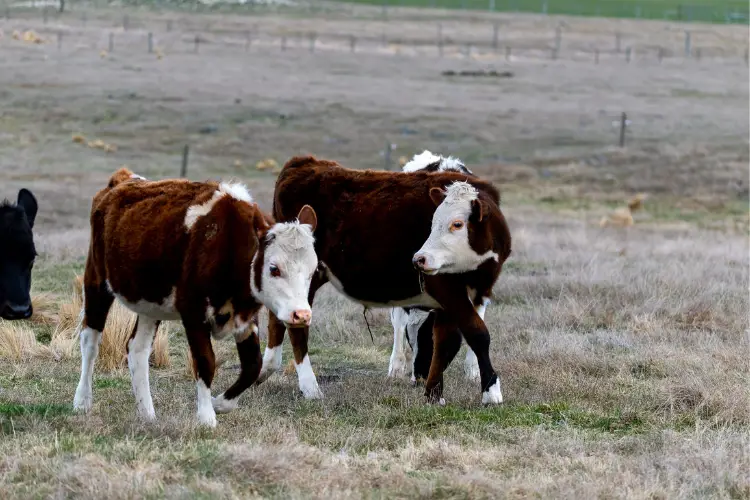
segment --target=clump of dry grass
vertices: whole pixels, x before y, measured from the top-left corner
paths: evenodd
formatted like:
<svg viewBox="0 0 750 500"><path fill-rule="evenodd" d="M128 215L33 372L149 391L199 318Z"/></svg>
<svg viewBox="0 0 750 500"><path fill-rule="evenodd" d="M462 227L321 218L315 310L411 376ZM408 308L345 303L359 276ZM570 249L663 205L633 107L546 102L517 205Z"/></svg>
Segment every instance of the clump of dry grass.
<svg viewBox="0 0 750 500"><path fill-rule="evenodd" d="M212 347L215 354L215 360L216 372L228 361L234 356L234 344L228 341L218 342L211 339ZM197 380L197 374L189 346L185 350L185 374L188 379L193 380Z"/></svg>
<svg viewBox="0 0 750 500"><path fill-rule="evenodd" d="M22 323L0 320L0 358L18 362L40 357L47 358L53 357L53 352L49 347L37 341L34 331Z"/></svg>
<svg viewBox="0 0 750 500"><path fill-rule="evenodd" d="M116 300L111 307L104 330L97 360L97 369L105 371L112 371L124 367L127 363L127 355L126 346L135 326L137 316ZM83 295L82 291L83 279L80 275L73 280L73 289L69 301L60 304L58 325L52 334L51 348L62 357L69 357L73 356L78 339L82 318ZM158 330L153 343L150 361L152 366L159 368L167 367L171 365L168 342L168 331L163 327Z"/></svg>
<svg viewBox="0 0 750 500"><path fill-rule="evenodd" d="M47 325L51 325L57 322L58 318L57 305L57 301L55 295L48 293L33 293L32 298L33 314L30 320L33 324Z"/></svg>
<svg viewBox="0 0 750 500"><path fill-rule="evenodd" d="M645 194L638 194L632 198L627 202L627 206L618 208L601 219L599 223L601 227L613 226L620 227L628 227L634 224L632 213L641 209L645 198Z"/></svg>

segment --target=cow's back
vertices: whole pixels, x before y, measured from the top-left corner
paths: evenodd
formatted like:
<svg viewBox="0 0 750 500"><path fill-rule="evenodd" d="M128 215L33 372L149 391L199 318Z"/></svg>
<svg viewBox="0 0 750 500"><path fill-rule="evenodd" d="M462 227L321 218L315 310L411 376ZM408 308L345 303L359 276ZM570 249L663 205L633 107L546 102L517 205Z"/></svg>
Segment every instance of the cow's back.
<svg viewBox="0 0 750 500"><path fill-rule="evenodd" d="M132 180L106 188L95 195L91 214L92 236L92 248L97 268L113 289L126 298L158 302L170 294L180 278L189 241L189 235L185 224L186 214L190 207L208 202L218 187L212 183L199 183L180 180L150 181Z"/></svg>

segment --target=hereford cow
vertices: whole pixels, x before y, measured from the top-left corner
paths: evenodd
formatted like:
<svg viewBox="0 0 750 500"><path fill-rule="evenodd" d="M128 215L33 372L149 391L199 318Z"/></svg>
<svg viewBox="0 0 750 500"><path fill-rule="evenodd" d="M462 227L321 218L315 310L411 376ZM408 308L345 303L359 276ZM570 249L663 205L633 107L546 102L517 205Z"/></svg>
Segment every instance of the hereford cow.
<svg viewBox="0 0 750 500"><path fill-rule="evenodd" d="M30 317L33 312L30 294L31 280L31 271L37 254L35 248L32 230L37 212L37 202L33 194L28 189L20 189L17 198L17 202L13 204L6 200L0 204L0 317L7 320L25 319Z"/></svg>
<svg viewBox="0 0 750 500"><path fill-rule="evenodd" d="M432 335L435 313L418 308L391 308L390 315L394 331L394 340L388 373L389 377L399 377L406 374L406 358L404 350L404 339L407 340L412 350L412 359L411 380L413 384L419 379L427 379L432 356ZM454 171L473 177L473 173L459 159L437 155L425 150L403 166L403 172L439 172ZM466 352L464 364L464 373L469 380L478 382L480 378L478 363L473 350L469 348ZM484 306L480 306L477 311L481 318L484 319Z"/></svg>
<svg viewBox="0 0 750 500"><path fill-rule="evenodd" d="M138 414L149 421L155 418L149 383L149 353L158 326L161 320L181 320L185 329L197 376L197 418L199 423L213 427L216 423L215 409L226 411L235 407L238 395L258 378L261 361L257 327L249 327L262 304L287 326L309 325L312 312L306 296L318 262L313 246L313 234L316 224L314 211L308 206L301 207L297 219L269 226L269 218L262 213L242 184L194 182L183 180L148 181L122 168L113 175L108 186L94 196L91 215L91 239L84 277L84 315L81 327L81 375L74 401L75 409L87 411L91 408L93 369L108 312L115 297L139 316L127 345L128 361ZM210 390L215 368L215 359L210 338L221 339L231 335L235 338L241 363L241 373L236 383L212 402Z"/></svg>
<svg viewBox="0 0 750 500"><path fill-rule="evenodd" d="M433 333L434 349L424 393L430 402L442 402L443 373L461 346L461 333L478 358L483 403L502 403L499 380L490 362L488 330L476 310L484 305L510 251L511 240L508 228L499 206L499 193L490 183L455 172L411 172L360 171L343 168L336 163L307 156L290 159L280 173L275 188L273 214L276 220L288 221L306 204L312 206L317 215L318 224L315 233L315 247L320 264L311 284L308 300L312 302L315 292L329 280L339 292L361 304L371 307L421 307L436 310ZM322 396L310 364L307 349L309 327L289 329L301 390L307 398ZM273 315L269 314L269 336L259 382L281 367L281 346L286 326ZM415 253L428 243L422 252L415 257Z"/></svg>

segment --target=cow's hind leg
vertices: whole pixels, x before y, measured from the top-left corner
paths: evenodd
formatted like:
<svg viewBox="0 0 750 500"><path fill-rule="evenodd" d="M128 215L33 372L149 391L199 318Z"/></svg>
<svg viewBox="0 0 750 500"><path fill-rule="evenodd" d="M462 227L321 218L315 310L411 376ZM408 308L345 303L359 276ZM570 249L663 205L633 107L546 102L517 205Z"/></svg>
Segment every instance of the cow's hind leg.
<svg viewBox="0 0 750 500"><path fill-rule="evenodd" d="M481 382L481 376L477 357L473 350L468 346L464 363L464 372L467 379L473 382ZM489 298L483 298L481 303L479 305L475 305L475 310L482 321L484 321L486 308L489 302Z"/></svg>
<svg viewBox="0 0 750 500"><path fill-rule="evenodd" d="M413 368L411 381L415 386L419 381L424 382L428 377L433 354L433 329L436 312L429 313L425 320L416 327L415 338L412 342L414 346L413 351Z"/></svg>
<svg viewBox="0 0 750 500"><path fill-rule="evenodd" d="M430 367L429 374L425 386L425 395L430 403L436 403L445 404L445 400L442 398L443 390L443 374L445 370L459 351L461 343L461 336L454 321L448 315L445 311L440 310L436 311L435 320L433 328L433 340L434 344L432 361Z"/></svg>
<svg viewBox="0 0 750 500"><path fill-rule="evenodd" d="M399 307L391 308L390 315L394 331L394 336L392 352L390 359L388 373L388 377L401 377L405 375L406 371L406 358L404 350L404 340L406 336L408 313L405 309Z"/></svg>
<svg viewBox="0 0 750 500"><path fill-rule="evenodd" d="M114 298L112 294L104 283L96 284L91 283L91 279L89 268L84 275L83 298L83 319L80 326L81 367L80 379L74 397L74 409L80 411L87 412L91 409L93 402L92 386L93 382L93 372L99 349L106 319Z"/></svg>
<svg viewBox="0 0 750 500"><path fill-rule="evenodd" d="M135 398L138 416L144 420L151 421L155 419L155 412L150 389L149 374L149 359L154 338L160 322L144 315L138 315L132 334L127 344L127 351L128 365L131 377L133 393Z"/></svg>
<svg viewBox="0 0 750 500"><path fill-rule="evenodd" d="M236 408L239 396L256 381L260 372L262 361L258 336L257 315L253 322L252 327L242 334L236 337L237 350L240 360L241 372L236 382L228 389L223 393L213 399L213 407L217 413L226 413Z"/></svg>

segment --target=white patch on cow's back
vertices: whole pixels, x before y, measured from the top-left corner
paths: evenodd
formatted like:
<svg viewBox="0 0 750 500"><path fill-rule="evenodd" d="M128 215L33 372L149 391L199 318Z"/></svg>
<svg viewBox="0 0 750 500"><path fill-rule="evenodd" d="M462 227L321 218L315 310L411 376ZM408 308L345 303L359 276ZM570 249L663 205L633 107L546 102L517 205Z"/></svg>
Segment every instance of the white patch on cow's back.
<svg viewBox="0 0 750 500"><path fill-rule="evenodd" d="M116 298L128 309L137 314L141 314L150 318L163 321L170 320L179 320L181 317L175 306L176 296L176 287L173 287L171 293L167 296L159 303L149 302L141 299L136 302L130 302L115 290L113 290L107 279L107 286Z"/></svg>
<svg viewBox="0 0 750 500"><path fill-rule="evenodd" d="M224 182L219 185L219 191L225 193L229 195L237 200L242 201L249 203L253 203L252 197L249 192L247 188L244 184L238 183L230 183Z"/></svg>
<svg viewBox="0 0 750 500"><path fill-rule="evenodd" d="M455 171L461 173L473 174L464 164L462 161L451 156L445 157L433 153L428 150L424 150L421 154L414 155L411 161L410 161L403 166L402 171L407 173L416 172L424 169L428 166L436 162L440 162L438 170L442 172L449 171Z"/></svg>
<svg viewBox="0 0 750 500"><path fill-rule="evenodd" d="M145 181L148 180L144 177L140 175L134 173L132 174L131 174L130 178L134 180L141 180Z"/></svg>
<svg viewBox="0 0 750 500"><path fill-rule="evenodd" d="M436 162L441 160L442 157L434 154L428 150L424 150L421 154L415 154L411 160L403 166L402 171L405 172L415 172L423 169L429 165Z"/></svg>
<svg viewBox="0 0 750 500"><path fill-rule="evenodd" d="M191 229L200 217L207 215L211 211L213 207L226 193L216 190L209 200L201 204L197 204L189 207L187 210L184 222L187 230Z"/></svg>
<svg viewBox="0 0 750 500"><path fill-rule="evenodd" d="M189 207L186 213L184 224L189 231L200 217L207 215L213 208L216 203L224 196L230 196L236 200L250 203L254 202L246 186L240 183L232 183L222 182L209 200L201 204L197 204Z"/></svg>

